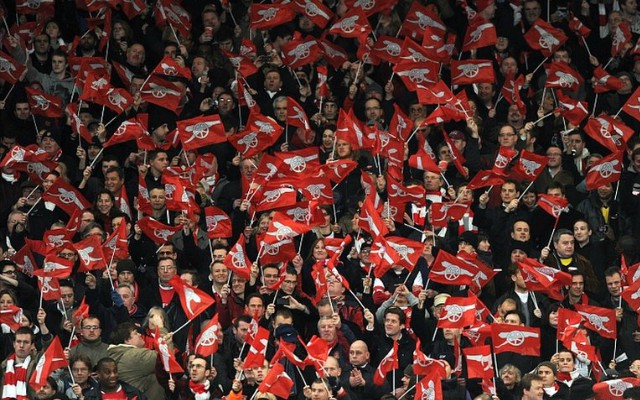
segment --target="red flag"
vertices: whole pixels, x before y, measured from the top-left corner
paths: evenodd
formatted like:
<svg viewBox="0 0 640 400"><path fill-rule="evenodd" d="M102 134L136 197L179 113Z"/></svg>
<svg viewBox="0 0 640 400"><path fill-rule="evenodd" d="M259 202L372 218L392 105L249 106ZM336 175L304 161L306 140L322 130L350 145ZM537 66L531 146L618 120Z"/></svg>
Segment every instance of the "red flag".
<svg viewBox="0 0 640 400"><path fill-rule="evenodd" d="M325 39L322 39L318 42L321 48L327 61L330 65L336 69L340 68L344 63L344 62L349 60L348 54L339 46Z"/></svg>
<svg viewBox="0 0 640 400"><path fill-rule="evenodd" d="M520 150L520 156L516 161L511 170L512 175L517 179L532 182L536 180L540 175L542 173L548 162L548 158L525 150Z"/></svg>
<svg viewBox="0 0 640 400"><path fill-rule="evenodd" d="M536 356L540 356L540 328L533 328L522 326L495 323L491 325L493 345L494 353L499 354L505 352L511 352L518 353L522 355Z"/></svg>
<svg viewBox="0 0 640 400"><path fill-rule="evenodd" d="M41 0L37 1L27 0L16 0L15 6L17 14L38 15L41 17L48 17L52 18L55 14L55 0Z"/></svg>
<svg viewBox="0 0 640 400"><path fill-rule="evenodd" d="M242 77L248 77L253 75L258 72L258 68L247 57L234 54L223 50L223 54L227 57L233 66L238 72ZM237 88L238 94L238 98L241 105L246 105L241 103L244 101L249 104L253 103L253 100L250 94L244 88L243 84L239 84ZM247 101L244 97L250 98L252 101ZM259 113L259 107L257 111ZM249 107L252 108L252 105Z"/></svg>
<svg viewBox="0 0 640 400"><path fill-rule="evenodd" d="M207 324L202 330L196 341L194 352L205 357L210 356L218 351L218 349L222 333L221 327L219 323L219 314L215 312L215 315L211 318Z"/></svg>
<svg viewBox="0 0 640 400"><path fill-rule="evenodd" d="M289 22L293 20L295 16L295 9L286 4L252 4L250 11L250 29L266 29L275 27Z"/></svg>
<svg viewBox="0 0 640 400"><path fill-rule="evenodd" d="M615 309L606 308L594 306L578 304L576 303L574 306L576 310L583 318L585 327L597 333L601 336L606 338L615 339L617 338L617 328L616 313Z"/></svg>
<svg viewBox="0 0 640 400"><path fill-rule="evenodd" d="M286 65L292 68L298 68L315 62L321 55L322 50L319 46L318 41L312 36L308 36L303 39L296 39L292 40L287 43L282 45L281 49L284 55L283 62Z"/></svg>
<svg viewBox="0 0 640 400"><path fill-rule="evenodd" d="M567 64L562 62L552 62L547 73L547 79L545 82L545 88L557 88L573 92L577 91L584 80L581 75Z"/></svg>
<svg viewBox="0 0 640 400"><path fill-rule="evenodd" d="M333 182L338 183L342 182L358 165L356 161L346 159L344 160L339 160L322 164L318 169Z"/></svg>
<svg viewBox="0 0 640 400"><path fill-rule="evenodd" d="M442 80L439 80L434 84L427 82L424 84L417 84L417 93L420 104L444 104L451 103L455 100L455 96L453 94Z"/></svg>
<svg viewBox="0 0 640 400"><path fill-rule="evenodd" d="M575 100L568 96L564 95L562 90L555 91L558 102L558 107L553 111L559 113L571 123L576 126L580 125L585 118L589 115L588 106L587 102Z"/></svg>
<svg viewBox="0 0 640 400"><path fill-rule="evenodd" d="M398 57L400 56L402 49L403 40L392 36L383 35L378 38L371 50L371 55L378 59L394 64L398 62Z"/></svg>
<svg viewBox="0 0 640 400"><path fill-rule="evenodd" d="M31 242L26 242L24 246L17 251L12 257L11 260L15 262L21 272L30 277L33 276L33 272L37 269L37 264L31 248Z"/></svg>
<svg viewBox="0 0 640 400"><path fill-rule="evenodd" d="M429 278L435 282L451 285L471 285L476 274L477 270L477 266L451 254L443 250L440 250L434 262L429 274Z"/></svg>
<svg viewBox="0 0 640 400"><path fill-rule="evenodd" d="M304 129L305 131L309 131L311 128L309 120L303 107L296 101L292 97L287 97L287 110L286 123L290 125Z"/></svg>
<svg viewBox="0 0 640 400"><path fill-rule="evenodd" d="M162 75L172 77L178 77L182 78L191 79L192 77L191 71L188 67L184 67L177 63L173 57L166 55L157 65L152 72L152 74Z"/></svg>
<svg viewBox="0 0 640 400"><path fill-rule="evenodd" d="M473 344L478 345L483 345L487 339L491 337L491 326L483 321L476 321L472 326L464 330L462 334L470 340Z"/></svg>
<svg viewBox="0 0 640 400"><path fill-rule="evenodd" d="M577 17L573 16L571 16L569 22L569 29L579 37L582 37L587 38L591 32L591 30L580 21Z"/></svg>
<svg viewBox="0 0 640 400"><path fill-rule="evenodd" d="M36 365L29 381L30 386L36 391L38 391L47 384L47 379L56 369L68 367L68 362L65 356L64 351L58 336L56 336L44 352L40 357Z"/></svg>
<svg viewBox="0 0 640 400"><path fill-rule="evenodd" d="M593 72L593 80L594 90L597 94L606 92L611 91L615 91L620 90L623 86L622 81L618 78L610 74L601 67L603 66L597 66Z"/></svg>
<svg viewBox="0 0 640 400"><path fill-rule="evenodd" d="M152 75L147 80L144 86L140 89L140 93L142 100L173 111L177 114L179 109L180 102L185 94L185 88L180 86L176 83L163 79L156 75Z"/></svg>
<svg viewBox="0 0 640 400"><path fill-rule="evenodd" d="M515 149L503 146L501 146L496 157L492 171L496 175L506 176L507 174L506 172L507 168L511 162L517 155L518 153Z"/></svg>
<svg viewBox="0 0 640 400"><path fill-rule="evenodd" d="M445 377L443 376L441 372L437 372L441 369L430 368L423 378L418 381L416 385L416 390L415 399L443 399L442 385L442 381Z"/></svg>
<svg viewBox="0 0 640 400"><path fill-rule="evenodd" d="M130 21L137 16L142 14L144 10L146 10L147 6L143 0L121 0L121 6L122 10Z"/></svg>
<svg viewBox="0 0 640 400"><path fill-rule="evenodd" d="M444 37L447 28L439 17L437 9L434 5L426 6L423 5L418 2L413 2L401 26L400 34L411 38L412 39L420 38L429 34L425 31L428 29L433 32L433 36Z"/></svg>
<svg viewBox="0 0 640 400"><path fill-rule="evenodd" d="M258 212L292 206L296 204L297 192L292 186L275 186L271 183L266 183L261 189L253 198L251 201L255 206L255 211Z"/></svg>
<svg viewBox="0 0 640 400"><path fill-rule="evenodd" d="M567 199L550 195L542 194L538 194L538 206L546 212L555 218L559 218L561 214L567 207L569 203Z"/></svg>
<svg viewBox="0 0 640 400"><path fill-rule="evenodd" d="M265 234L265 242L269 244L273 244L287 238L291 239L297 236L306 233L312 228L306 224L297 222L288 217L287 215L281 212L276 212L273 217Z"/></svg>
<svg viewBox="0 0 640 400"><path fill-rule="evenodd" d="M416 341L416 345L415 349L413 353L413 363L414 371L415 375L424 375L428 374L433 370L441 370L441 374L444 379L446 373L442 361L435 359L430 358L426 356L426 354L422 352L420 339L418 338Z"/></svg>
<svg viewBox="0 0 640 400"><path fill-rule="evenodd" d="M0 79L4 80L10 84L13 85L17 83L24 72L25 72L26 68L25 66L19 63L13 58L0 50Z"/></svg>
<svg viewBox="0 0 640 400"><path fill-rule="evenodd" d="M521 271L524 282L528 290L535 291L540 291L545 293L550 297L559 301L563 299L562 287L571 284L571 276L567 273L557 269L541 264L534 259L528 258L517 264Z"/></svg>
<svg viewBox="0 0 640 400"><path fill-rule="evenodd" d="M371 265L374 265L374 276L377 278L381 278L391 267L397 263L401 256L395 250L386 240L382 235L375 238L371 247L370 254Z"/></svg>
<svg viewBox="0 0 640 400"><path fill-rule="evenodd" d="M438 81L439 64L432 61L419 62L409 61L401 61L394 66L393 70L401 79L409 91L415 91L418 89L418 85L424 85L428 83L434 83Z"/></svg>
<svg viewBox="0 0 640 400"><path fill-rule="evenodd" d="M554 27L542 19L538 18L533 24L531 28L525 33L524 37L529 46L534 50L538 50L546 57L551 57L553 53L565 43L568 38L561 29L554 28Z"/></svg>
<svg viewBox="0 0 640 400"><path fill-rule="evenodd" d="M379 143L375 134L369 135L364 131L359 120L355 116L352 109L347 114L341 109L338 117L336 135L335 140L342 140L350 143L353 150L357 150L361 149L370 151L373 153L377 153Z"/></svg>
<svg viewBox="0 0 640 400"><path fill-rule="evenodd" d="M501 93L507 102L512 105L514 104L518 105L522 100L520 94L520 92L524 85L525 79L523 75L520 75L516 78L514 78L513 74L509 73L501 89ZM526 112L522 113L526 115Z"/></svg>
<svg viewBox="0 0 640 400"><path fill-rule="evenodd" d="M77 189L72 186L63 179L57 179L48 190L42 196L43 200L51 202L55 204L63 210L69 215L73 215L74 211L79 208L83 210L92 206Z"/></svg>
<svg viewBox="0 0 640 400"><path fill-rule="evenodd" d="M214 304L215 300L211 297L201 290L190 285L185 282L178 276L174 276L169 282L179 296L182 307L188 319L192 320Z"/></svg>
<svg viewBox="0 0 640 400"><path fill-rule="evenodd" d="M73 313L72 315L72 319L74 326L79 327L83 319L85 319L89 317L89 305L85 303L86 297L83 297L80 304L77 308Z"/></svg>
<svg viewBox="0 0 640 400"><path fill-rule="evenodd" d="M460 61L451 61L451 65L452 85L463 85L477 83L494 83L496 79L492 62L489 60L464 60Z"/></svg>
<svg viewBox="0 0 640 400"><path fill-rule="evenodd" d="M438 328L462 328L473 324L475 320L475 299L468 297L464 298L460 297L448 297L443 307L438 320L437 325Z"/></svg>
<svg viewBox="0 0 640 400"><path fill-rule="evenodd" d="M431 222L433 226L442 227L448 226L449 221L457 221L463 218L465 213L468 213L469 209L469 205L460 203L449 202L447 203L432 203L430 208L431 214Z"/></svg>
<svg viewBox="0 0 640 400"><path fill-rule="evenodd" d="M293 259L297 253L297 249L291 238L284 239L273 244L266 243L263 239L264 235L258 239L258 248L263 248L262 254L260 252L259 260L262 264L287 262Z"/></svg>
<svg viewBox="0 0 640 400"><path fill-rule="evenodd" d="M424 247L423 243L402 237L396 236L389 236L385 238L386 242L400 257L395 261L396 265L400 265L404 266L408 270L412 272L422 254Z"/></svg>
<svg viewBox="0 0 640 400"><path fill-rule="evenodd" d="M153 15L156 21L156 26L161 30L165 28L167 24L177 30L183 37L187 37L190 33L191 29L190 14L182 7L176 2L168 0L158 0L155 5L156 6L153 11Z"/></svg>
<svg viewBox="0 0 640 400"><path fill-rule="evenodd" d="M106 258L113 259L111 258L123 259L128 258L129 254L128 249L128 239L126 229L126 224L120 224L117 230L116 230L110 235L102 246Z"/></svg>
<svg viewBox="0 0 640 400"><path fill-rule="evenodd" d="M156 327L155 336L155 347L161 359L164 371L170 374L175 373L180 373L184 372L180 364L176 359L175 354L168 346L160 333L158 327ZM179 280L181 278L173 277Z"/></svg>
<svg viewBox="0 0 640 400"><path fill-rule="evenodd" d="M318 0L294 0L291 4L297 12L308 17L316 25L321 29L324 29L328 23L334 16L333 12L320 1Z"/></svg>
<svg viewBox="0 0 640 400"><path fill-rule="evenodd" d="M629 23L625 21L622 21L611 34L612 43L611 52L611 57L615 57L621 53L626 50L626 46L631 42L632 38L632 34L630 28Z"/></svg>
<svg viewBox="0 0 640 400"><path fill-rule="evenodd" d="M612 152L616 152L625 148L626 142L633 136L634 132L633 130L622 122L613 118L610 116L603 114L597 117L590 117L584 128L584 130L587 134Z"/></svg>
<svg viewBox="0 0 640 400"><path fill-rule="evenodd" d="M53 95L48 94L43 91L26 86L25 90L29 105L33 114L49 118L58 118L63 116L64 112L61 98Z"/></svg>
<svg viewBox="0 0 640 400"><path fill-rule="evenodd" d="M228 252L223 261L226 266L235 274L248 280L250 279L251 269L251 262L247 255L245 245L245 238L243 234L240 234L237 242Z"/></svg>
<svg viewBox="0 0 640 400"><path fill-rule="evenodd" d="M504 177L495 174L494 172L485 170L481 170L475 175L467 185L467 189L473 190L484 187L500 185L504 184Z"/></svg>
<svg viewBox="0 0 640 400"><path fill-rule="evenodd" d="M356 9L352 9L344 14L342 18L333 24L329 29L329 33L338 35L347 38L366 38L372 30L366 15L360 10Z"/></svg>
<svg viewBox="0 0 640 400"><path fill-rule="evenodd" d="M316 303L320 301L328 292L328 283L326 274L324 270L324 261L318 261L312 265L312 269L311 274L314 281L315 289L316 291L314 299Z"/></svg>
<svg viewBox="0 0 640 400"><path fill-rule="evenodd" d="M628 99L624 105L622 109L630 116L634 118L640 122L640 87L634 91L634 92Z"/></svg>
<svg viewBox="0 0 640 400"><path fill-rule="evenodd" d="M387 174L387 186L388 198L396 200L400 202L413 202L419 207L424 207L426 204L426 192L423 186L418 186L406 187L394 179L391 175Z"/></svg>
<svg viewBox="0 0 640 400"><path fill-rule="evenodd" d="M244 131L229 136L229 142L246 158L251 157L267 148L275 143L284 130L275 120L270 117L255 113L251 113Z"/></svg>
<svg viewBox="0 0 640 400"><path fill-rule="evenodd" d="M0 325L8 327L11 331L15 332L17 329L21 327L23 312L22 308L12 305L7 305L5 309L0 310Z"/></svg>
<svg viewBox="0 0 640 400"><path fill-rule="evenodd" d="M390 372L399 368L398 340L394 340L392 349L388 352L386 356L381 360L374 374L373 381L374 385L380 386L384 384L387 374L392 373Z"/></svg>
<svg viewBox="0 0 640 400"><path fill-rule="evenodd" d="M467 373L469 379L479 378L482 379L492 379L494 376L494 372L492 359L491 346L487 345L479 346L462 349L467 363Z"/></svg>
<svg viewBox="0 0 640 400"><path fill-rule="evenodd" d="M386 236L389 232L382 218L375 208L371 200L368 196L363 203L359 217L358 226L369 232L375 239L379 236Z"/></svg>
<svg viewBox="0 0 640 400"><path fill-rule="evenodd" d="M616 400L624 400L623 393L628 389L640 386L640 378L625 377L618 379L612 379L594 384L593 387L593 391L595 394L595 398L599 399Z"/></svg>
<svg viewBox="0 0 640 400"><path fill-rule="evenodd" d="M187 151L198 149L207 146L225 142L227 141L225 130L219 115L202 116L185 120L177 121L178 134L184 150Z"/></svg>
<svg viewBox="0 0 640 400"><path fill-rule="evenodd" d="M557 339L564 343L568 343L568 339L573 336L576 330L581 327L582 320L582 316L576 312L562 307L558 309Z"/></svg>
<svg viewBox="0 0 640 400"><path fill-rule="evenodd" d="M622 296L632 309L636 310L640 309L640 280L633 280L631 285L626 288L622 291Z"/></svg>
<svg viewBox="0 0 640 400"><path fill-rule="evenodd" d="M182 226L172 226L164 224L150 217L145 217L137 221L137 224L145 236L152 240L155 244L160 245L164 244L171 240L172 237L182 229Z"/></svg>
<svg viewBox="0 0 640 400"><path fill-rule="evenodd" d="M461 51L463 52L467 52L472 50L490 46L494 46L497 42L497 38L495 26L491 22L487 21L483 18L475 18L470 21L466 31Z"/></svg>
<svg viewBox="0 0 640 400"><path fill-rule="evenodd" d="M232 233L231 220L227 214L219 208L213 206L209 206L204 208L205 214L205 219L207 230L207 234L210 239L221 238L227 238L233 236Z"/></svg>
<svg viewBox="0 0 640 400"><path fill-rule="evenodd" d="M102 270L106 269L105 257L100 240L98 236L93 235L73 244L73 246L77 253L80 261L80 265L78 272L97 270Z"/></svg>
<svg viewBox="0 0 640 400"><path fill-rule="evenodd" d="M435 162L434 158L425 151L420 148L417 153L410 156L408 162L409 166L421 170L425 171L429 171L436 174L440 174L441 171Z"/></svg>
<svg viewBox="0 0 640 400"><path fill-rule="evenodd" d="M135 118L133 118L122 122L111 137L104 143L103 147L107 148L108 147L128 141L132 141L135 140L142 135L147 133L147 131L143 125Z"/></svg>
<svg viewBox="0 0 640 400"><path fill-rule="evenodd" d="M92 142L93 137L86 126L83 124L75 111L74 113L71 113L71 127L75 134L80 135L81 138L87 142Z"/></svg>
<svg viewBox="0 0 640 400"><path fill-rule="evenodd" d="M284 370L284 365L278 361L275 365L273 365L259 386L257 391L264 393L270 393L280 398L288 398L291 394L294 383L292 379ZM258 367L261 368L262 364Z"/></svg>
<svg viewBox="0 0 640 400"><path fill-rule="evenodd" d="M611 154L592 164L587 173L586 180L587 190L594 190L601 186L618 181L621 177L623 166L623 156L624 150L619 151Z"/></svg>
<svg viewBox="0 0 640 400"><path fill-rule="evenodd" d="M261 368L263 365L266 353L266 349L270 333L266 328L259 326L256 334L254 338L252 338L249 351L244 361L243 369L252 368Z"/></svg>

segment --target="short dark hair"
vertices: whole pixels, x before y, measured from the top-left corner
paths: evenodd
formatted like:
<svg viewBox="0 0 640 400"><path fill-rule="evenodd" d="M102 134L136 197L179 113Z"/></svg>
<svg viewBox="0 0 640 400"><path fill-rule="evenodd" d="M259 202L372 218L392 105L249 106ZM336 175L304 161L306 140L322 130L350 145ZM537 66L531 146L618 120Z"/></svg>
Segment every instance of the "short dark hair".
<svg viewBox="0 0 640 400"><path fill-rule="evenodd" d="M123 322L118 325L111 335L111 340L112 344L118 345L124 343L131 338L131 333L138 329L133 323L129 322Z"/></svg>
<svg viewBox="0 0 640 400"><path fill-rule="evenodd" d="M562 183L555 181L553 181L547 186L546 191L547 192L551 189L560 189L561 192L564 196L565 192L565 187Z"/></svg>
<svg viewBox="0 0 640 400"><path fill-rule="evenodd" d="M81 362L85 364L88 368L91 373L93 367L92 364L91 360L87 355L83 354L77 354L69 359L69 366L73 367L73 364L77 362Z"/></svg>
<svg viewBox="0 0 640 400"><path fill-rule="evenodd" d="M604 271L604 276L606 277L610 277L616 274L620 274L620 269L616 266L611 266Z"/></svg>
<svg viewBox="0 0 640 400"><path fill-rule="evenodd" d="M244 322L250 324L252 320L252 317L248 315L243 315L245 314L238 316L233 322L233 327L236 329L238 329L240 322Z"/></svg>
<svg viewBox="0 0 640 400"><path fill-rule="evenodd" d="M527 373L522 377L521 384L523 391L526 390L530 390L533 381L542 381L542 379L539 375L530 373Z"/></svg>
<svg viewBox="0 0 640 400"><path fill-rule="evenodd" d="M29 335L30 337L31 343L35 343L35 335L33 331L30 327L19 327L15 332L14 341L15 341L18 335Z"/></svg>
<svg viewBox="0 0 640 400"><path fill-rule="evenodd" d="M209 360L209 357L206 357L199 354L195 354L193 359L200 359L206 362L205 367L208 370L212 369L211 368L211 364Z"/></svg>
<svg viewBox="0 0 640 400"><path fill-rule="evenodd" d="M517 315L520 321L520 323L524 323L525 322L525 318L521 311L516 310L512 310L507 312L506 312L503 318L504 319L506 319L509 315L513 314Z"/></svg>
<svg viewBox="0 0 640 400"><path fill-rule="evenodd" d="M116 364L116 368L117 368L117 364L115 360L113 358L109 357L104 357L99 360L96 365L96 371L98 371L102 369L107 364L112 364L110 363Z"/></svg>
<svg viewBox="0 0 640 400"><path fill-rule="evenodd" d="M387 308L384 313L384 317L386 320L386 316L390 314L398 315L400 324L405 324L406 322L406 314L399 307L393 306L388 308Z"/></svg>
<svg viewBox="0 0 640 400"><path fill-rule="evenodd" d="M148 158L149 162L153 161L162 153L168 155L168 153L166 150L160 149L155 149L148 152Z"/></svg>
<svg viewBox="0 0 640 400"><path fill-rule="evenodd" d="M568 229L566 229L562 228L564 229L559 229L554 233L553 238L553 243L556 244L559 242L561 236L564 235L571 235L573 238L573 232Z"/></svg>
<svg viewBox="0 0 640 400"><path fill-rule="evenodd" d="M245 297L245 305L248 305L251 299L254 298L258 298L262 301L263 305L265 303L264 299L261 294L257 293L259 292L255 292L250 294Z"/></svg>

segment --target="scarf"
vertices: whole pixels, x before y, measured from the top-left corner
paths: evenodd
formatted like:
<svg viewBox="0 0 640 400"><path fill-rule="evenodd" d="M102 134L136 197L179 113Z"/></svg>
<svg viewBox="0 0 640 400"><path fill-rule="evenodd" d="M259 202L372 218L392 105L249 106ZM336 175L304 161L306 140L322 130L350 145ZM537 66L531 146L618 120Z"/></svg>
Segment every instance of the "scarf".
<svg viewBox="0 0 640 400"><path fill-rule="evenodd" d="M207 378L202 385L189 380L189 387L191 391L195 396L196 400L210 400L210 394L209 390L210 382Z"/></svg>
<svg viewBox="0 0 640 400"><path fill-rule="evenodd" d="M19 367L15 368L16 364L15 353L7 359L7 365L5 371L2 393L2 399L9 399L28 400L27 391L27 369L31 360L31 356L28 356Z"/></svg>

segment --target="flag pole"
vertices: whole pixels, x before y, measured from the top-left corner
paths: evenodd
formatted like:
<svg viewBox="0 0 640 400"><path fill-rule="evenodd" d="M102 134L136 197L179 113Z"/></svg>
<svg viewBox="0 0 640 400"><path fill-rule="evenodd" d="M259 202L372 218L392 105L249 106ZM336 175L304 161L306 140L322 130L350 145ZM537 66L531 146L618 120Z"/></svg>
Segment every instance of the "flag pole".
<svg viewBox="0 0 640 400"><path fill-rule="evenodd" d="M30 213L38 204L42 199L42 195L33 205L27 212L26 215L28 216Z"/></svg>
<svg viewBox="0 0 640 400"><path fill-rule="evenodd" d="M190 319L178 328L173 331L172 334L175 334L184 328L194 320L192 319Z"/></svg>
<svg viewBox="0 0 640 400"><path fill-rule="evenodd" d="M523 190L521 194L518 198L518 202L520 201L531 187L533 185L534 181L533 181L529 183L529 184L524 191Z"/></svg>
<svg viewBox="0 0 640 400"><path fill-rule="evenodd" d="M13 90L15 86L16 85L12 84L8 92L7 91L7 95L4 97L3 102L6 102Z"/></svg>

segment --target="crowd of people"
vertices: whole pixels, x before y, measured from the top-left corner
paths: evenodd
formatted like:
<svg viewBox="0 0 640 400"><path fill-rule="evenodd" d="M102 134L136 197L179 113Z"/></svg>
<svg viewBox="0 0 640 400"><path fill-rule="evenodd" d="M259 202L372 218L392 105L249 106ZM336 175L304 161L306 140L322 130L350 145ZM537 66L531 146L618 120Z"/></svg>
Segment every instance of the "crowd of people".
<svg viewBox="0 0 640 400"><path fill-rule="evenodd" d="M267 4L242 0L163 0L17 1L2 5L0 68L0 221L0 361L2 399L350 399L354 400L431 399L640 399L639 267L640 195L640 48L640 17L636 0L293 0ZM54 341L61 342L68 366L33 384ZM214 304L194 314L191 306L212 298ZM169 366L174 356L184 372Z"/></svg>

